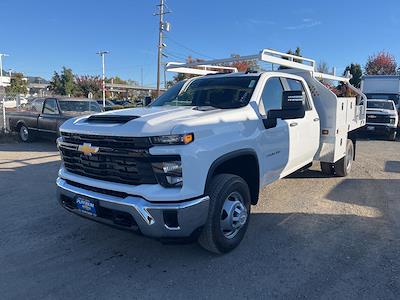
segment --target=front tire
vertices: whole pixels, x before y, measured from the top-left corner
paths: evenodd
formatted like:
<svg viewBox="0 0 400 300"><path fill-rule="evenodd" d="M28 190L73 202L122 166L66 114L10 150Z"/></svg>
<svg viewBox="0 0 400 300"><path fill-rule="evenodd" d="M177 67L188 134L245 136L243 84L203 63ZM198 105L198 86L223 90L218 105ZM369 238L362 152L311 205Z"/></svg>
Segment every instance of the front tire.
<svg viewBox="0 0 400 300"><path fill-rule="evenodd" d="M22 142L28 142L32 141L32 135L28 128L24 125L21 125L19 128L18 132L19 140Z"/></svg>
<svg viewBox="0 0 400 300"><path fill-rule="evenodd" d="M207 189L207 193L210 198L208 218L206 223L199 237L198 241L201 246L207 250L216 253L226 253L234 249L239 245L243 238L247 229L250 215L251 203L251 198L249 188L247 184L241 177L230 174L218 174L212 180L210 185Z"/></svg>
<svg viewBox="0 0 400 300"><path fill-rule="evenodd" d="M397 132L396 130L392 130L389 134L388 136L388 140L393 141L397 140L396 139Z"/></svg>

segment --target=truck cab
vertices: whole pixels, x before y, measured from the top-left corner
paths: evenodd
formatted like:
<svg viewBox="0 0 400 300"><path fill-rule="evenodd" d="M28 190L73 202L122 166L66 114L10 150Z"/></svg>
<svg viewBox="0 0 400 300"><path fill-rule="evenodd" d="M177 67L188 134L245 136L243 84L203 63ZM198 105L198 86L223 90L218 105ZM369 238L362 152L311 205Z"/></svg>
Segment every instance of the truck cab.
<svg viewBox="0 0 400 300"><path fill-rule="evenodd" d="M383 135L386 135L388 139L393 141L396 140L398 119L399 121L398 113L394 101L390 100L374 99L367 99L367 110L366 115L367 119L367 123L365 128L367 132L371 133L375 133Z"/></svg>
<svg viewBox="0 0 400 300"><path fill-rule="evenodd" d="M183 238L194 238L207 250L217 253L226 253L238 246L244 237L249 222L251 206L258 203L259 190L266 185L308 166L315 160L320 162L323 173L329 176L345 176L350 172L355 154L355 136L352 132L365 124L365 96L353 87L360 98L338 98L315 77L321 76L349 84L349 78L321 74L314 71L315 61L305 58L300 59L309 65L292 62L299 57L265 49L254 58L293 68L283 71L251 72L222 74L190 65L174 65L180 70L206 74L177 83L147 107L115 111L68 120L60 128L60 137L57 142L63 162L58 174L58 201L67 210L90 219L127 229L138 230L145 235L160 239Z"/></svg>

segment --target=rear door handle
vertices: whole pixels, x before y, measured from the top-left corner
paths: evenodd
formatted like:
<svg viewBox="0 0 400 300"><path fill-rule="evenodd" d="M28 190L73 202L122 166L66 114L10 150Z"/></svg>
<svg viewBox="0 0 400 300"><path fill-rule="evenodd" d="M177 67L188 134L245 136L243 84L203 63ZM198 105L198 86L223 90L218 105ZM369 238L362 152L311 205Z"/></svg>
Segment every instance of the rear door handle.
<svg viewBox="0 0 400 300"><path fill-rule="evenodd" d="M292 122L291 124L290 122L290 127L294 127L298 125L298 123L296 122Z"/></svg>
<svg viewBox="0 0 400 300"><path fill-rule="evenodd" d="M315 122L319 121L319 118L314 118L313 121Z"/></svg>

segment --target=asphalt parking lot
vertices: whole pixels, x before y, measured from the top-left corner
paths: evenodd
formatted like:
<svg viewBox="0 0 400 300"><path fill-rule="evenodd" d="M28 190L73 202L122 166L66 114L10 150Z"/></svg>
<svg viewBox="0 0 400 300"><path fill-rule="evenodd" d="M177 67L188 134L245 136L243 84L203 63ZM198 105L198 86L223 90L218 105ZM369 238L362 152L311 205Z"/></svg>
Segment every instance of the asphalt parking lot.
<svg viewBox="0 0 400 300"><path fill-rule="evenodd" d="M358 143L358 155L349 178L327 178L321 175L316 164L311 170L297 173L262 190L260 204L253 209L249 229L241 246L230 254L218 256L206 252L195 244L175 245L164 245L154 240L85 220L67 212L58 205L55 198L55 180L60 162L55 146L50 143L12 144L0 144L0 287L2 299L112 299L116 298L145 299L163 298L167 299L210 298L272 298L291 299L295 298L326 299L400 299L400 142L365 140Z"/></svg>

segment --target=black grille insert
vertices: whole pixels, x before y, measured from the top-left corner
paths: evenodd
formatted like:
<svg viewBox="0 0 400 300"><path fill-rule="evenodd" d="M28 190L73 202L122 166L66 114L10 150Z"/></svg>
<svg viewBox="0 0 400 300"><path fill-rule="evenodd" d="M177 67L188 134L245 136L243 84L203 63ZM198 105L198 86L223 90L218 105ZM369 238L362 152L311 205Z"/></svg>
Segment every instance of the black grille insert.
<svg viewBox="0 0 400 300"><path fill-rule="evenodd" d="M367 122L374 123L390 123L390 116L385 115L371 114L367 114Z"/></svg>

